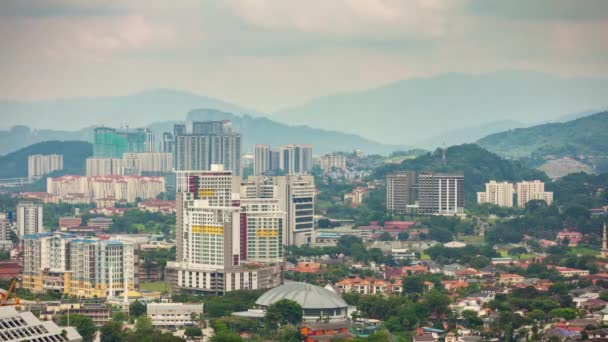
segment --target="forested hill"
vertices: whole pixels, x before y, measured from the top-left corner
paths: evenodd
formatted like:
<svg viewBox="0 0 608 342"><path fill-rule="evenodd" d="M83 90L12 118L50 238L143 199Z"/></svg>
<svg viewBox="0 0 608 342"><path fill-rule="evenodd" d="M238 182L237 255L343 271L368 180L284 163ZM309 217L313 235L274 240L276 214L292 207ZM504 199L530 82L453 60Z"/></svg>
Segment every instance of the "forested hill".
<svg viewBox="0 0 608 342"><path fill-rule="evenodd" d="M608 172L608 112L601 112L563 123L553 123L511 130L504 132L490 135L479 140L477 144L491 151L510 158L526 158L535 166L540 166L548 160L553 160L565 157L573 159L581 163L591 166L596 173Z"/></svg>
<svg viewBox="0 0 608 342"><path fill-rule="evenodd" d="M8 178L27 177L28 173L28 156L36 154L59 154L63 155L64 163L64 169L62 173L67 174L84 174L85 164L85 160L92 155L93 150L92 144L82 141L45 141L28 146L0 157L0 178Z"/></svg>
<svg viewBox="0 0 608 342"><path fill-rule="evenodd" d="M441 148L413 159L406 160L399 164L388 164L375 170L375 177L384 178L386 174L393 171L402 170L446 172L464 172L465 181L464 182L467 198L473 199L476 191L483 191L485 183L491 180L501 181L506 180L511 181L539 179L548 180L547 176L541 171L525 167L518 161L504 159L494 153L490 152L475 144L466 144L449 147L446 151L446 164L443 163Z"/></svg>

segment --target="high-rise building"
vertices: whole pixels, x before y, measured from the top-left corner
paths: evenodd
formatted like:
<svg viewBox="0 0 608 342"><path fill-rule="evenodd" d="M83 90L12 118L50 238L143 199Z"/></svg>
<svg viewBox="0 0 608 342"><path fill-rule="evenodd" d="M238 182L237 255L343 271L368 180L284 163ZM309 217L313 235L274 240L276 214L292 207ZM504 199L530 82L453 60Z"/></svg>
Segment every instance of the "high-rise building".
<svg viewBox="0 0 608 342"><path fill-rule="evenodd" d="M282 283L282 264L273 259L265 260L255 260L265 262L254 267L247 267L248 243L247 203L242 210L238 194L239 178L232 175L232 171L224 170L223 165L213 165L209 171L177 171L176 183L177 239L176 261L167 263L167 274L175 289L221 293L244 289L258 289L274 287ZM265 227L258 227L256 219L252 218L253 229L266 232ZM273 223L264 222L268 224L268 235L274 228ZM262 246L253 244L252 248L259 247L262 251ZM251 249L253 255L260 254ZM253 206L250 213L254 217Z"/></svg>
<svg viewBox="0 0 608 342"><path fill-rule="evenodd" d="M210 166L214 164L219 164L223 165L225 169L233 171L236 175L240 175L241 136L238 132L233 132L232 127L229 121L222 121L220 122L194 122L192 134L185 134L176 135L175 154L175 169L184 171L193 170L210 170Z"/></svg>
<svg viewBox="0 0 608 342"><path fill-rule="evenodd" d="M270 145L254 145L254 172L253 174L257 176L266 174L267 171L270 170Z"/></svg>
<svg viewBox="0 0 608 342"><path fill-rule="evenodd" d="M342 170L346 169L346 157L342 155L336 154L325 154L320 159L320 165L323 170L327 172L333 169L338 169Z"/></svg>
<svg viewBox="0 0 608 342"><path fill-rule="evenodd" d="M176 137L180 135L186 135L187 130L186 129L186 125L184 124L174 124L174 134L173 132L174 137Z"/></svg>
<svg viewBox="0 0 608 342"><path fill-rule="evenodd" d="M253 198L251 199L241 199L240 203L241 207L241 217L242 250L241 254L244 259L254 262L282 262L283 258L283 237L284 231L285 213L280 210L280 204L278 198Z"/></svg>
<svg viewBox="0 0 608 342"><path fill-rule="evenodd" d="M278 198L279 202L279 210L286 213L283 242L284 245L301 245L311 243L312 235L314 228L314 212L315 192L314 177L309 175L289 175L285 176L274 176L270 177L256 176L250 177L241 185L241 199L269 198Z"/></svg>
<svg viewBox="0 0 608 342"><path fill-rule="evenodd" d="M55 232L29 235L23 239L24 253L23 287L35 292L51 291L64 293L68 295L90 298L96 297L101 298L116 296L124 292L125 288L133 291L135 282L135 257L133 244L124 241L110 240L103 240L95 238L79 238L72 234Z"/></svg>
<svg viewBox="0 0 608 342"><path fill-rule="evenodd" d="M485 184L485 188L486 188L484 192L477 192L477 202L481 204L482 203L488 203L504 207L513 207L514 188L513 184L508 182L497 182L493 180Z"/></svg>
<svg viewBox="0 0 608 342"><path fill-rule="evenodd" d="M99 176L120 175L125 175L124 171L123 160L118 158L86 158L86 176L89 177Z"/></svg>
<svg viewBox="0 0 608 342"><path fill-rule="evenodd" d="M553 201L553 192L545 192L544 182L537 180L531 181L524 181L518 182L516 187L517 195L517 203L518 207L525 207L526 203L532 200L541 200L546 201L547 205L551 205Z"/></svg>
<svg viewBox="0 0 608 342"><path fill-rule="evenodd" d="M147 152L145 153L124 153L123 155L122 164L126 174L138 176L159 176L166 175L172 172L173 162L173 157L171 153L153 152Z"/></svg>
<svg viewBox="0 0 608 342"><path fill-rule="evenodd" d="M173 153L174 151L174 145L175 139L172 133L168 132L164 132L162 138L162 152L167 153Z"/></svg>
<svg viewBox="0 0 608 342"><path fill-rule="evenodd" d="M17 230L20 237L30 234L35 234L39 233L44 232L43 221L43 206L41 203L29 202L19 202L17 206Z"/></svg>
<svg viewBox="0 0 608 342"><path fill-rule="evenodd" d="M390 214L402 215L407 213L407 206L415 204L416 198L416 173L413 171L397 171L387 175L386 182L387 210Z"/></svg>
<svg viewBox="0 0 608 342"><path fill-rule="evenodd" d="M104 127L98 127L94 129L94 142L93 157L102 158L122 158L122 154L126 152L146 152L147 148L147 135L145 129L137 129L133 131L120 131L112 128Z"/></svg>
<svg viewBox="0 0 608 342"><path fill-rule="evenodd" d="M464 175L455 173L451 174L445 173L441 173L421 172L418 177L419 199L418 213L422 215L449 215L462 214L464 210Z"/></svg>
<svg viewBox="0 0 608 342"><path fill-rule="evenodd" d="M312 151L312 145L294 144L285 146L282 146L280 150L280 169L284 171L287 174L308 174L312 169L313 164Z"/></svg>
<svg viewBox="0 0 608 342"><path fill-rule="evenodd" d="M156 140L155 135L151 130L147 129L145 131L145 138L146 136L145 145L145 152L151 153L156 152Z"/></svg>
<svg viewBox="0 0 608 342"><path fill-rule="evenodd" d="M63 155L54 154L48 155L43 155L39 154L35 155L28 155L28 178L37 178L57 170L63 170Z"/></svg>

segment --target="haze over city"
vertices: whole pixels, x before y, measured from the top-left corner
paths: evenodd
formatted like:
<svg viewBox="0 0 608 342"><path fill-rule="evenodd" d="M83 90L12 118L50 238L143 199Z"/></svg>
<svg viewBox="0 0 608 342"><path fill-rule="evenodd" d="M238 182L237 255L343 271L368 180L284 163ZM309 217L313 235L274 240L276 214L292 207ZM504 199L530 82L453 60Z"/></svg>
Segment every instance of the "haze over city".
<svg viewBox="0 0 608 342"><path fill-rule="evenodd" d="M142 1L0 0L0 341L83 342L234 342L257 341L306 342L443 342L608 341L608 2L552 0L334 0Z"/></svg>

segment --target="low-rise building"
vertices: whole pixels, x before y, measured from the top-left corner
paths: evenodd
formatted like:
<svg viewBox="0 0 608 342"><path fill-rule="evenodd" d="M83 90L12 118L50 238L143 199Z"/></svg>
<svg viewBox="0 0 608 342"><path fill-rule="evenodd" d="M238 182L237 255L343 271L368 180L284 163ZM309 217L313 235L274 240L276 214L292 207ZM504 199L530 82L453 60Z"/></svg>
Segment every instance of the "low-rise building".
<svg viewBox="0 0 608 342"><path fill-rule="evenodd" d="M164 329L170 329L181 328L185 326L189 326L196 325L197 316L200 317L203 313L203 304L169 303L149 303L147 306L147 315L154 327Z"/></svg>
<svg viewBox="0 0 608 342"><path fill-rule="evenodd" d="M52 342L56 341L69 342L79 342L83 340L81 336L74 327L59 327L52 321L41 321L29 311L23 312L17 312L13 306L4 306L0 308L0 341L40 341L44 342L48 341Z"/></svg>

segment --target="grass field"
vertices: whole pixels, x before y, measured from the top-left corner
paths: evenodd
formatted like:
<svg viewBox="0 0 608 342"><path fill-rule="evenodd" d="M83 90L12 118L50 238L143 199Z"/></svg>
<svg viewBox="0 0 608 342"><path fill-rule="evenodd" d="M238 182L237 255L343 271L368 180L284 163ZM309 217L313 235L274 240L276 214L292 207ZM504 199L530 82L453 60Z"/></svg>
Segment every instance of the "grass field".
<svg viewBox="0 0 608 342"><path fill-rule="evenodd" d="M594 256L599 254L599 251L591 249L584 247L570 247L569 253L572 254L576 255L580 254L584 256Z"/></svg>
<svg viewBox="0 0 608 342"><path fill-rule="evenodd" d="M483 236L473 235L465 235L467 236L462 236L460 239L464 241L466 243L472 245L482 245L484 242L484 238Z"/></svg>
<svg viewBox="0 0 608 342"><path fill-rule="evenodd" d="M431 259L429 255L423 252L421 252L420 259L423 260L429 260Z"/></svg>
<svg viewBox="0 0 608 342"><path fill-rule="evenodd" d="M141 290L150 291L156 291L161 292L165 291L172 292L172 290L170 284L163 282L148 282L144 283L140 283L140 288Z"/></svg>

